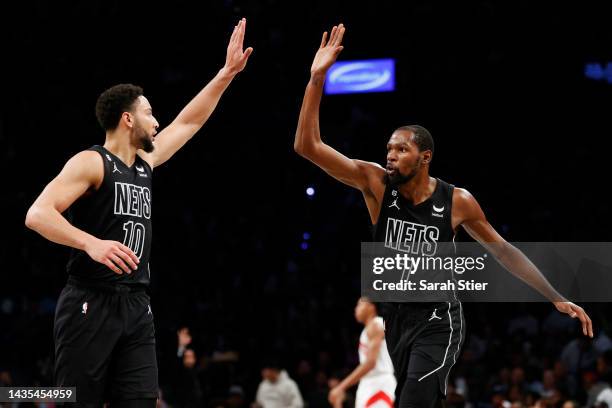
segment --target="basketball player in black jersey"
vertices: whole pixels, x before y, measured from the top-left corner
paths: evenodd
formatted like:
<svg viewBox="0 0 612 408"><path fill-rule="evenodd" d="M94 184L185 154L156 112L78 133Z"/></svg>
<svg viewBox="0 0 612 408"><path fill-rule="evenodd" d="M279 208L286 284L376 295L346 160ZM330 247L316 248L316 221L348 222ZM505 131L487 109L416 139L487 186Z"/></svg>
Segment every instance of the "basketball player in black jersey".
<svg viewBox="0 0 612 408"><path fill-rule="evenodd" d="M429 175L429 167L434 151L433 139L427 130L420 126L404 126L394 131L387 144L387 160L386 169L375 163L350 159L325 144L321 139L319 125L319 107L326 73L343 48L342 43L345 27L341 24L333 28L329 37L325 32L311 67L311 76L305 92L294 143L295 151L321 168L338 180L361 191L365 200L375 232L374 240L393 244L391 237L412 237L411 244L419 244L417 236L430 242L451 242L459 225L490 251L503 266L551 300L559 311L581 321L584 335L593 336L591 320L582 308L564 299L549 283L534 265L518 250L503 239L488 222L476 199L465 189L457 188ZM396 401L397 407L439 407L446 393L446 383L450 369L459 355L465 325L460 302L456 298L447 302L433 303L382 303L379 311L385 322L385 336L397 379Z"/></svg>
<svg viewBox="0 0 612 408"><path fill-rule="evenodd" d="M215 77L187 104L172 123L157 135L158 124L140 87L127 84L117 85L103 92L96 103L96 116L107 134L104 146L95 146L72 157L56 178L49 183L28 211L26 225L50 240L73 248L68 265L69 279L58 300L54 327L55 349L55 374L57 386L76 386L77 405L99 407L109 401L111 406L140 407L155 407L158 390L153 317L146 289L150 281L149 261L151 242L152 193L151 186L153 169L170 159L205 123L234 77L245 67L252 48L243 49L246 22L243 18L235 27L228 45L225 64ZM72 224L62 215L68 208L72 214Z"/></svg>

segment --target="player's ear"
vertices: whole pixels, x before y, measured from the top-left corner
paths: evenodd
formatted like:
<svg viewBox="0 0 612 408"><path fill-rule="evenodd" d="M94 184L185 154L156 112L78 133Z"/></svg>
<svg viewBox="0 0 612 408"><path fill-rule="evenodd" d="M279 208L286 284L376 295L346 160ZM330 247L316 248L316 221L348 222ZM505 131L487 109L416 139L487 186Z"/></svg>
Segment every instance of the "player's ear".
<svg viewBox="0 0 612 408"><path fill-rule="evenodd" d="M432 154L431 150L427 150L422 153L422 160L424 164L428 164L430 163L432 158Z"/></svg>
<svg viewBox="0 0 612 408"><path fill-rule="evenodd" d="M128 112L123 112L121 117L121 121L122 121L130 128L132 128L134 123L133 121L132 114Z"/></svg>

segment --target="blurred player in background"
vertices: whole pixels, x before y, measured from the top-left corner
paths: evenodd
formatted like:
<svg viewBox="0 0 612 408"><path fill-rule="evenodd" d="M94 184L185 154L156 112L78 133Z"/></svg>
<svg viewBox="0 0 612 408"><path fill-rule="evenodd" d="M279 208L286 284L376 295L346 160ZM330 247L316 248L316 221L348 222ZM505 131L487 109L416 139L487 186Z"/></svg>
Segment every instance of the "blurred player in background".
<svg viewBox="0 0 612 408"><path fill-rule="evenodd" d="M356 395L355 408L385 408L394 407L396 380L393 373L393 365L389 355L384 337L384 326L383 319L377 315L376 306L365 297L361 297L355 307L355 317L357 321L365 326L360 336L358 351L360 364L352 372L329 392L329 401L334 408L341 407L346 390L359 382Z"/></svg>

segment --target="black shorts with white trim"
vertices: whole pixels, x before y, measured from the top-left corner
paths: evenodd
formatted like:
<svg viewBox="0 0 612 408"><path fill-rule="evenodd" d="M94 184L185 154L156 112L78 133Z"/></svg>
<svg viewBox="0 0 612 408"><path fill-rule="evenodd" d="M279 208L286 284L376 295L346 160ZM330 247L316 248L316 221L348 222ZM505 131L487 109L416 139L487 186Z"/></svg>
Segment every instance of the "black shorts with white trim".
<svg viewBox="0 0 612 408"><path fill-rule="evenodd" d="M401 407L402 393L407 381L419 383L434 376L437 380L439 395L424 396L420 400L437 400L446 396L448 376L452 367L459 357L462 344L465 337L465 323L461 302L455 301L443 303L383 303L377 305L379 314L383 317L385 324L385 338L397 379L396 400ZM417 387L411 388L421 389L425 392L431 393L430 387Z"/></svg>

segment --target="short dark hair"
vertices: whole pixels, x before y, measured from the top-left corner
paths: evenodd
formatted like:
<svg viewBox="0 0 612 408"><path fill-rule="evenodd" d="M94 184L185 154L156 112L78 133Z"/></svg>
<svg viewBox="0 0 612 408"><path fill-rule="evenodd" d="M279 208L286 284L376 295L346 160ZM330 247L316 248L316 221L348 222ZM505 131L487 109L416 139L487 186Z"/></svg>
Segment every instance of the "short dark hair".
<svg viewBox="0 0 612 408"><path fill-rule="evenodd" d="M143 95L143 88L132 84L118 84L104 91L99 97L96 103L96 116L99 123L104 130L107 131L116 129L122 114L127 111L131 111L135 102L139 96Z"/></svg>
<svg viewBox="0 0 612 408"><path fill-rule="evenodd" d="M408 125L397 128L396 131L410 131L414 134L413 141L416 144L420 151L430 150L433 156L434 150L434 143L433 138L430 133L427 129L419 125Z"/></svg>

